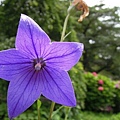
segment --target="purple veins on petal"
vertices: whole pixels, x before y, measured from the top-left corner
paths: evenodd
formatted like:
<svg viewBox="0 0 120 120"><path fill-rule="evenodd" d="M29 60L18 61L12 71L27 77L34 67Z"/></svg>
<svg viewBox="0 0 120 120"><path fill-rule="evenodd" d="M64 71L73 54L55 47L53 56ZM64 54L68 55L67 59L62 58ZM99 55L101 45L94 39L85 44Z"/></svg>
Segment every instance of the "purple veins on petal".
<svg viewBox="0 0 120 120"><path fill-rule="evenodd" d="M44 51L47 45L49 45L50 41L50 39L46 33L42 30L36 22L29 17L25 15L22 14L20 20L18 28L18 30L16 38L16 48L21 51L26 53L26 55L27 53L29 57L34 58L40 58Z"/></svg>
<svg viewBox="0 0 120 120"><path fill-rule="evenodd" d="M11 82L10 83L8 91L8 106L9 118L13 118L17 116L23 112L29 107L40 97L42 89L43 89L43 84L42 79L41 72L37 73L35 71L31 70L32 71L27 71L20 74L17 78L18 79Z"/></svg>
<svg viewBox="0 0 120 120"><path fill-rule="evenodd" d="M49 53L45 55L44 54L44 58L46 62L46 64L47 66L56 67L60 68L67 71L71 69L79 60L82 54L83 50L83 44L79 43L71 42L53 42L50 47Z"/></svg>
<svg viewBox="0 0 120 120"><path fill-rule="evenodd" d="M83 50L83 44L79 43L71 42L51 42L50 39L46 33L39 27L37 23L29 17L25 15L22 14L20 20L17 33L15 47L16 45L16 49L12 49L6 50L0 52L0 78L10 81L8 92L7 102L8 106L8 111L9 117L11 120L19 115L32 105L40 96L42 94L47 98L57 103L67 106L71 106L71 107L76 105L76 100L73 87L71 81L70 77L66 71L70 70L79 60L82 54Z"/></svg>
<svg viewBox="0 0 120 120"><path fill-rule="evenodd" d="M44 70L43 75L44 73L44 81L43 79L44 83L44 88L42 92L43 95L47 98L57 103L68 106L74 106L76 105L76 101L73 88L70 78L67 72L64 71L64 70L52 68L51 67L47 67L47 69L45 66Z"/></svg>
<svg viewBox="0 0 120 120"><path fill-rule="evenodd" d="M10 50L5 50L0 52L0 78L4 79L9 81L14 80L16 79L17 75L18 74L22 71L24 71L24 69L31 69L32 67L32 63L30 59L22 53L17 50L13 49L8 49Z"/></svg>

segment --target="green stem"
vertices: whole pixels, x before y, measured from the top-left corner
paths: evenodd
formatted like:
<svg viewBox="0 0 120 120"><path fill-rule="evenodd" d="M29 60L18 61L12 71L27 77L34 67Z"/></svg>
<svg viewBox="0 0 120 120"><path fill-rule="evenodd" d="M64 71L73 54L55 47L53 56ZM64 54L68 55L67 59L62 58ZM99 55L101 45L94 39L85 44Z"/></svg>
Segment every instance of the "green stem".
<svg viewBox="0 0 120 120"><path fill-rule="evenodd" d="M68 21L70 14L68 13L65 19L62 33L60 42L63 42L66 37L66 36L70 34L70 31L65 37L65 33ZM50 110L50 114L49 115L48 120L51 120L53 111L54 110L55 102L52 102ZM66 118L66 120L67 120L67 119Z"/></svg>
<svg viewBox="0 0 120 120"><path fill-rule="evenodd" d="M59 41L63 42L64 40L65 33L68 21L70 14L68 13L65 19L63 29L61 37L61 40Z"/></svg>
<svg viewBox="0 0 120 120"><path fill-rule="evenodd" d="M71 109L70 107L66 107L65 119L66 120L67 120L69 113Z"/></svg>
<svg viewBox="0 0 120 120"><path fill-rule="evenodd" d="M41 102L38 98L37 103L37 108L38 116L38 120L40 120L40 112Z"/></svg>
<svg viewBox="0 0 120 120"><path fill-rule="evenodd" d="M38 109L38 120L40 120L40 113Z"/></svg>
<svg viewBox="0 0 120 120"><path fill-rule="evenodd" d="M55 102L52 102L50 110L50 112L48 120L51 120L53 111L54 110Z"/></svg>
<svg viewBox="0 0 120 120"><path fill-rule="evenodd" d="M53 112L52 117L58 113L64 106L62 106L57 109L57 110Z"/></svg>

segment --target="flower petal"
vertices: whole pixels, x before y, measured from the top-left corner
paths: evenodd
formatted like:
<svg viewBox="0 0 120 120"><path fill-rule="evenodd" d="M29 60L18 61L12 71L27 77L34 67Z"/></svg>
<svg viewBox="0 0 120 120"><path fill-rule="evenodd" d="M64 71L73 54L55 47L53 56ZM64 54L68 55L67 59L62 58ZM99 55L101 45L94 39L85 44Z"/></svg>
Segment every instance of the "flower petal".
<svg viewBox="0 0 120 120"><path fill-rule="evenodd" d="M74 92L70 78L67 72L64 71L60 69L50 68L52 67L48 67L44 69L44 90L42 92L43 95L47 98L57 103L67 106L74 106L76 105L76 101L75 97Z"/></svg>
<svg viewBox="0 0 120 120"><path fill-rule="evenodd" d="M22 13L20 20L17 34L16 41L16 48L19 49L19 50L24 52L33 58L37 58L41 57L42 53L43 53L46 46L47 45L49 44L50 40L48 36L39 26L34 20L27 16L23 14Z"/></svg>
<svg viewBox="0 0 120 120"><path fill-rule="evenodd" d="M30 69L34 66L32 66L32 61L22 53L17 50L13 49L8 49L10 50L5 50L0 52L0 78L10 81L11 80L15 80L17 78L17 74L19 74L19 73L24 71L28 69Z"/></svg>
<svg viewBox="0 0 120 120"><path fill-rule="evenodd" d="M50 47L50 50L44 54L44 58L46 62L46 65L52 67L56 67L54 68L58 67L62 69L67 71L71 69L79 60L82 54L83 50L83 45L82 43L68 42L53 42Z"/></svg>
<svg viewBox="0 0 120 120"><path fill-rule="evenodd" d="M8 110L9 118L12 119L17 116L23 112L29 107L40 97L42 89L43 89L42 78L41 73L43 72L38 72L31 70L32 71L27 71L20 73L18 77L17 76L17 80L11 81L8 89L8 100L7 98L8 104Z"/></svg>

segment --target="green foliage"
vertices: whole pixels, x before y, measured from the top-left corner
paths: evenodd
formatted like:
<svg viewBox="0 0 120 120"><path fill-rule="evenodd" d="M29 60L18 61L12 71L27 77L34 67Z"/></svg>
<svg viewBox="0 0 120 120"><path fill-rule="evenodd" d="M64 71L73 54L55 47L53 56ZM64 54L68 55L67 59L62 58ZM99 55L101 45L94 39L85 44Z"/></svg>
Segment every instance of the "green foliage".
<svg viewBox="0 0 120 120"><path fill-rule="evenodd" d="M114 106L114 102L115 92L114 84L110 78L100 75L95 76L91 73L86 73L85 75L87 87L86 97L87 95L85 102L86 110L97 111L101 111L112 112L112 107ZM102 80L103 82L101 85L99 82L99 80ZM99 89L100 86L103 89Z"/></svg>
<svg viewBox="0 0 120 120"><path fill-rule="evenodd" d="M31 17L32 18L45 30L52 40L59 41L60 39L63 23L63 21L66 15L67 7L69 3L67 2L61 2L58 0L51 0L53 1L45 0L24 0L20 1L16 0L5 0L0 6L0 11L1 9L0 16L0 31L6 36L10 38L11 37L15 36L16 34L18 24L21 13L25 14Z"/></svg>
<svg viewBox="0 0 120 120"><path fill-rule="evenodd" d="M7 100L6 102L7 90L8 82L4 81L3 82L0 78L0 119L2 120L6 117L7 119L7 111L6 113L7 109L7 103L6 105Z"/></svg>
<svg viewBox="0 0 120 120"><path fill-rule="evenodd" d="M7 107L6 102L3 102L3 99L1 100L0 101L1 102L3 103L0 103L0 119L2 120L8 120L7 112L5 111L7 111ZM7 119L5 119L5 118L6 118Z"/></svg>
<svg viewBox="0 0 120 120"><path fill-rule="evenodd" d="M4 50L12 48L14 48L15 44L15 37L10 37L12 38L7 39L9 38L5 38L3 39L5 40L1 39L0 44L0 50Z"/></svg>
<svg viewBox="0 0 120 120"><path fill-rule="evenodd" d="M83 42L85 46L85 51L83 55L83 64L86 71L88 71L93 72L93 71L105 73L105 71L109 72L114 78L115 79L119 79L120 75L120 62L118 62L120 55L120 48L119 50L120 44L120 38L119 34L120 28L120 21L118 12L119 8L116 7L112 8L105 8L104 5L97 5L95 6L90 8L90 13L88 17L80 24L81 23L77 23L77 25L75 25L75 29L80 42Z"/></svg>
<svg viewBox="0 0 120 120"><path fill-rule="evenodd" d="M46 32L50 37L53 41L59 41L60 39L61 34L64 20L66 16L67 12L67 9L69 5L69 2L56 0L49 1L49 0L42 1L40 0L24 0L20 1L16 0L5 0L0 6L0 27L0 35L8 38L16 36L17 28L19 20L21 13L25 14L29 16L35 20ZM75 41L77 40L76 33L72 24L75 22L74 17L70 17L69 22L68 20L68 25L66 33L70 32L71 30L71 34L68 36L67 41Z"/></svg>
<svg viewBox="0 0 120 120"><path fill-rule="evenodd" d="M79 62L76 66L72 68L72 71L71 69L69 73L72 80L74 86L75 92L77 99L77 103L78 107L82 108L83 110L85 106L84 103L86 96L86 88L85 79L83 75L83 73L84 73L82 64Z"/></svg>
<svg viewBox="0 0 120 120"><path fill-rule="evenodd" d="M115 86L114 84L115 90L115 94L114 103L115 105L113 109L115 110L113 111L117 113L120 112L120 81L116 81L114 82Z"/></svg>
<svg viewBox="0 0 120 120"><path fill-rule="evenodd" d="M82 112L82 111L77 115L80 116L75 119L72 119L73 120L120 120L120 113L118 114L105 114L101 113L89 112L91 111L87 112ZM70 120L71 120L71 119L70 119Z"/></svg>

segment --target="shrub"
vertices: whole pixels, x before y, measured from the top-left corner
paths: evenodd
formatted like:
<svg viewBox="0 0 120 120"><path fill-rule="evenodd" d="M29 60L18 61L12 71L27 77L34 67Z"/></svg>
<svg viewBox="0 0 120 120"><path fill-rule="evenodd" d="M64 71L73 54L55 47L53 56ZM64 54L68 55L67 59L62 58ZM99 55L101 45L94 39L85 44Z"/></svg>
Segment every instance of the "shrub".
<svg viewBox="0 0 120 120"><path fill-rule="evenodd" d="M115 113L116 113L120 112L120 81L115 81L114 84L115 92L114 103L115 105L113 109Z"/></svg>
<svg viewBox="0 0 120 120"><path fill-rule="evenodd" d="M114 85L113 81L109 78L102 75L95 75L91 73L89 73L89 72L85 74L86 83L87 87L87 91L86 96L87 96L85 100L85 109L87 110L98 111L102 111L111 112L114 105L114 101L115 93Z"/></svg>
<svg viewBox="0 0 120 120"><path fill-rule="evenodd" d="M79 106L76 106L81 108L79 109L84 109L85 105L84 102L85 104L86 92L86 87L84 75L83 76L84 73L82 64L79 62L77 65L72 68L72 70L70 70L69 75L70 73L71 80L72 80L75 91L76 96L77 100L77 105Z"/></svg>

